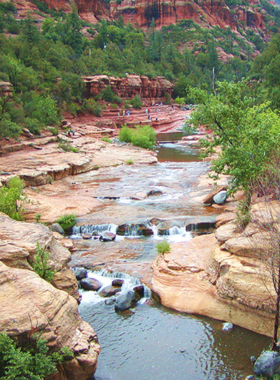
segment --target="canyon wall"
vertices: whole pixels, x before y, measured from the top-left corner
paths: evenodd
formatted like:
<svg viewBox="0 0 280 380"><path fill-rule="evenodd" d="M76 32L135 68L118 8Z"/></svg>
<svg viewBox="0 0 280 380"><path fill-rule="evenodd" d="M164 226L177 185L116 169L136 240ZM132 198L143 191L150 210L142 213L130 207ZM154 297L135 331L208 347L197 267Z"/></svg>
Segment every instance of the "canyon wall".
<svg viewBox="0 0 280 380"><path fill-rule="evenodd" d="M132 74L122 78L110 77L103 75L88 76L83 79L86 85L86 89L87 97L95 96L99 94L102 90L108 86L111 87L115 94L122 98L132 98L137 95L144 99L154 100L159 101L163 101L167 93L171 95L174 85L163 77L161 76L157 76L151 79L145 76L134 75Z"/></svg>
<svg viewBox="0 0 280 380"><path fill-rule="evenodd" d="M94 23L103 18L112 20L122 16L125 23L131 23L145 28L150 26L153 19L157 28L165 25L174 24L180 20L191 19L195 22L204 26L211 25L209 26L217 25L223 28L228 27L236 29L238 24L242 23L246 27L256 28L261 29L265 28L264 22L265 14L253 6L260 5L259 1L255 0L248 1L248 5L240 7L235 7L233 11L225 4L224 0L210 0L206 1L198 0L194 1L190 0L169 0L165 1L161 0L133 0L111 1L107 7L104 0L76 0L75 3L81 18ZM60 9L66 12L71 12L71 2L66 0L44 0L48 6L56 9Z"/></svg>

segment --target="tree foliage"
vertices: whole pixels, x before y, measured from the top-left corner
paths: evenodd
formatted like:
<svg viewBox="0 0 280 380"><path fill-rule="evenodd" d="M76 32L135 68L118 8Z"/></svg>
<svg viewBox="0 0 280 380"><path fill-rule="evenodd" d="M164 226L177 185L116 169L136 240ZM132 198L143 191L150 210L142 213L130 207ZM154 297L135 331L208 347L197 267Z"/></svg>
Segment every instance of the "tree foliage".
<svg viewBox="0 0 280 380"><path fill-rule="evenodd" d="M250 194L252 188L252 184L264 171L271 160L272 156L279 154L280 132L280 118L278 114L269 108L269 103L265 103L258 105L254 105L254 99L246 96L246 82L236 83L238 84L223 82L217 84L217 95L208 95L202 91L196 91L197 98L199 98L201 105L193 112L191 122L196 126L201 125L205 125L213 131L202 143L205 149L204 153L206 156L214 153L217 147L221 147L221 152L216 160L212 163L212 169L218 174L227 174L231 176L231 190L234 192L241 188Z"/></svg>

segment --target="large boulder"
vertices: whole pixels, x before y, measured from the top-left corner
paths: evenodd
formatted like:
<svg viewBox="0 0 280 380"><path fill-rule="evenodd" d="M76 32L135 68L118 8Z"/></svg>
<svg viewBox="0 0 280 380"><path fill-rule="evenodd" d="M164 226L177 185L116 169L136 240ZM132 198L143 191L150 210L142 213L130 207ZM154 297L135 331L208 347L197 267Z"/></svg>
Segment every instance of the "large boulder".
<svg viewBox="0 0 280 380"><path fill-rule="evenodd" d="M219 205L225 204L223 203L226 201L227 197L227 191L223 190L224 191L221 191L215 195L213 197L213 202Z"/></svg>
<svg viewBox="0 0 280 380"><path fill-rule="evenodd" d="M59 349L66 346L72 349L75 355L74 359L64 365L61 370L65 375L64 379L73 379L73 373L79 373L78 380L85 380L89 378L94 374L100 349L96 335L91 326L82 320L78 312L78 305L75 299L64 291L59 290L38 276L35 272L25 269L11 268L0 262L0 334L4 332L13 337L27 334L32 330L36 329L39 336L47 341L47 345L55 349ZM56 379L63 379L62 375Z"/></svg>
<svg viewBox="0 0 280 380"><path fill-rule="evenodd" d="M136 295L135 295L134 291L130 290L128 290L128 291L119 295L116 299L115 307L115 311L123 311L130 308L130 307L134 306L137 301Z"/></svg>
<svg viewBox="0 0 280 380"><path fill-rule="evenodd" d="M81 288L85 290L91 290L95 291L99 290L102 286L102 283L96 279L92 278L85 278L80 281Z"/></svg>
<svg viewBox="0 0 280 380"><path fill-rule="evenodd" d="M258 376L263 376L268 378L272 378L275 374L280 374L280 357L278 352L272 351L264 351L259 357L256 361L254 365L254 373Z"/></svg>

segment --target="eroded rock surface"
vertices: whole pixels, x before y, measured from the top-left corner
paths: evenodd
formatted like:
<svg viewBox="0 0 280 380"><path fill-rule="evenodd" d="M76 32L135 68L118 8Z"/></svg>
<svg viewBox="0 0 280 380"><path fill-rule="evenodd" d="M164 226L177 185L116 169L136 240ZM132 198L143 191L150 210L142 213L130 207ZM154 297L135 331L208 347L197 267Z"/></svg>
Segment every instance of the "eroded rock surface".
<svg viewBox="0 0 280 380"><path fill-rule="evenodd" d="M95 371L100 347L95 333L90 325L82 320L78 313L78 302L77 281L71 270L67 268L67 264L70 259L70 252L55 240L51 231L46 226L36 223L27 223L14 221L4 214L0 214L0 236L1 240L0 261L0 333L5 332L12 337L26 336L32 331L36 331L40 337L46 340L48 346L54 349L59 349L66 346L72 349L75 355L73 359L60 366L59 372L49 379L74 379L85 380L91 377ZM49 266L57 271L51 283L44 280L35 273L30 264L34 259L37 243L50 252Z"/></svg>
<svg viewBox="0 0 280 380"><path fill-rule="evenodd" d="M215 234L196 237L186 244L172 244L170 253L158 257L153 264L153 271L152 288L159 296L164 305L180 311L204 315L230 322L268 336L272 336L274 303L275 293L268 264L271 260L272 255L277 249L278 240L279 220L277 213L280 203L275 201L271 203L260 203L253 205L251 211L252 219L245 229L241 229L231 218L229 223L223 225L217 229ZM226 217L222 220L226 221Z"/></svg>

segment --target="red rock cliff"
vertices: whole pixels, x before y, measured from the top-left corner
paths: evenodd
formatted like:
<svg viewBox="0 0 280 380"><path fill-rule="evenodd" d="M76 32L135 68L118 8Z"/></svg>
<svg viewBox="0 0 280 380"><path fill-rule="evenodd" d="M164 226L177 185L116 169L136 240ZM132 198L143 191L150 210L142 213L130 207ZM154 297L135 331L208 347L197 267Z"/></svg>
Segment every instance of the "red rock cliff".
<svg viewBox="0 0 280 380"><path fill-rule="evenodd" d="M99 75L84 77L84 81L86 84L88 97L98 95L105 87L110 86L114 92L119 96L123 98L131 98L138 94L142 98L151 100L155 99L159 101L163 100L166 93L172 94L171 93L173 89L174 85L163 77L161 76L157 76L151 79L145 76L134 75L130 74L123 78L109 77L105 75Z"/></svg>

